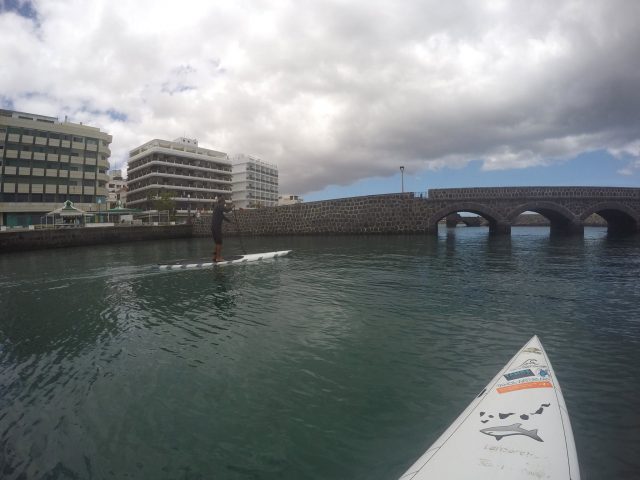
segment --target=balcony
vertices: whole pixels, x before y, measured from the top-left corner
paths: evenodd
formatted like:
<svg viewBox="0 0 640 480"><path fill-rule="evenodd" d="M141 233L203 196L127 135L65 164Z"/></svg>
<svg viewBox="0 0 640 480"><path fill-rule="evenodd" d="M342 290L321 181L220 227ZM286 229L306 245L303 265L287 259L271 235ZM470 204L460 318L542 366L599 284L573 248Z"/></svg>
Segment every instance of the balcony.
<svg viewBox="0 0 640 480"><path fill-rule="evenodd" d="M135 181L139 181L153 177L158 177L166 179L183 180L192 181L194 180L202 182L231 185L232 181L221 177L201 175L189 175L182 173L171 173L164 171L158 171L155 170L146 172L136 175L129 175L129 182Z"/></svg>
<svg viewBox="0 0 640 480"><path fill-rule="evenodd" d="M157 160L147 159L142 159L141 161L131 162L128 174L131 175L147 166L148 169L152 166L161 167L170 167L170 170L176 171L176 166L178 170L197 171L212 173L222 173L231 176L231 170L220 164L216 164L210 161L205 163L211 163L211 165L203 167L203 166L196 165L192 162L182 159L176 159L172 160L168 159ZM141 174L145 173L143 170Z"/></svg>

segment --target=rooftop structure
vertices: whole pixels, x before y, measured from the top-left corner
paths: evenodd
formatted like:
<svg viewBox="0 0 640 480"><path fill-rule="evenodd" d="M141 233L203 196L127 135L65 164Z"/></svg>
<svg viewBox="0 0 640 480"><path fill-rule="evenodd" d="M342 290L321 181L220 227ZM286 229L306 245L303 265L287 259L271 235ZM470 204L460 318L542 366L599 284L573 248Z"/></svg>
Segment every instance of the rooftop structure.
<svg viewBox="0 0 640 480"><path fill-rule="evenodd" d="M106 201L111 136L95 127L58 120L54 117L8 110L0 110L0 226L25 226L39 224L44 215L69 199L82 210L97 210L99 205Z"/></svg>
<svg viewBox="0 0 640 480"><path fill-rule="evenodd" d="M289 195L283 195L279 196L278 201L278 205L289 205L301 203L304 201L303 198L297 195L287 194Z"/></svg>

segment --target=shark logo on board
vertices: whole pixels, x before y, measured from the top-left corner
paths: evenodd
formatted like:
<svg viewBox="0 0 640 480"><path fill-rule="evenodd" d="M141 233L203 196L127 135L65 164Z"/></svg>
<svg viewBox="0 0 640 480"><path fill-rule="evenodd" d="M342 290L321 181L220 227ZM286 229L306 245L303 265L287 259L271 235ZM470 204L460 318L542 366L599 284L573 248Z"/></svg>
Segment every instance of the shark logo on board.
<svg viewBox="0 0 640 480"><path fill-rule="evenodd" d="M542 438L539 437L537 429L529 430L524 429L521 427L522 423L516 423L511 425L503 426L488 427L480 430L480 432L486 435L493 436L499 442L503 437L520 435L525 436L537 441L543 442Z"/></svg>

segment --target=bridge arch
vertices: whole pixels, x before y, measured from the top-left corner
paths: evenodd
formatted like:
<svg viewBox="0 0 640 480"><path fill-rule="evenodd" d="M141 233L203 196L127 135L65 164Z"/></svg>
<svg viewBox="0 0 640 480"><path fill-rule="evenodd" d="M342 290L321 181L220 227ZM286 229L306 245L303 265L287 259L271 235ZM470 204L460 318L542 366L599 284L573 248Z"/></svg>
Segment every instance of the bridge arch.
<svg viewBox="0 0 640 480"><path fill-rule="evenodd" d="M507 219L510 225L514 224L519 215L527 211L532 211L542 215L550 221L550 228L551 234L562 234L583 233L583 227L582 220L567 208L557 203L545 201L534 201L519 205L511 210L507 215Z"/></svg>
<svg viewBox="0 0 640 480"><path fill-rule="evenodd" d="M431 215L428 226L429 231L437 232L438 222L449 215L460 211L473 213L481 216L489 222L489 227L490 233L510 233L510 223L506 222L502 215L490 207L476 202L460 202L458 203L453 203L437 211Z"/></svg>
<svg viewBox="0 0 640 480"><path fill-rule="evenodd" d="M583 222L591 215L595 213L599 215L607 221L609 233L632 233L640 231L640 212L636 212L631 208L619 202L611 201L596 204L584 211L580 218Z"/></svg>

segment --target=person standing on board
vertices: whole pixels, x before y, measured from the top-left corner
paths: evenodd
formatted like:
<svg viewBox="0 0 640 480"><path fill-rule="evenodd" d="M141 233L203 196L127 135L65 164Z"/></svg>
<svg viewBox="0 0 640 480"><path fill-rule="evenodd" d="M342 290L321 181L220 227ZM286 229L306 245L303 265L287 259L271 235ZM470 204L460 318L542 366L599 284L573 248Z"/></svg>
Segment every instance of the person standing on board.
<svg viewBox="0 0 640 480"><path fill-rule="evenodd" d="M224 215L224 213L232 210L232 207L226 207L224 197L219 196L213 210L211 228L215 246L213 258L213 262L219 262L224 260L221 256L223 240L222 233L222 225L223 221L231 222L231 220Z"/></svg>

